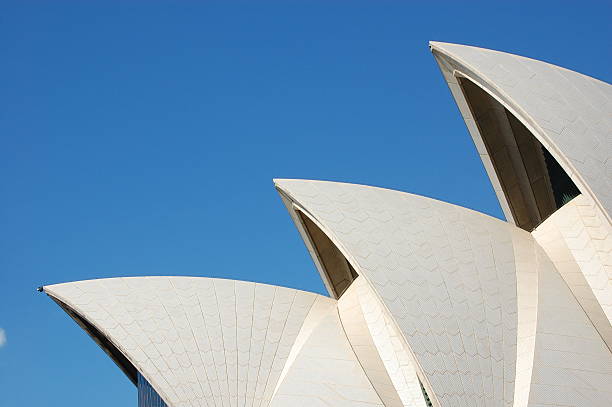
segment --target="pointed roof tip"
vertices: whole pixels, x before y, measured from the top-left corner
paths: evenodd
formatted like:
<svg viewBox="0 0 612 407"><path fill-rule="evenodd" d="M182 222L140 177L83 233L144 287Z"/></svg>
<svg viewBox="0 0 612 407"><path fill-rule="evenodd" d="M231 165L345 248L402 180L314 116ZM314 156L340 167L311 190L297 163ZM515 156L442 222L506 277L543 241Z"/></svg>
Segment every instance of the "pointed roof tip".
<svg viewBox="0 0 612 407"><path fill-rule="evenodd" d="M305 179L293 178L273 178L273 182L275 186L279 186L281 184L289 182L317 182L318 180Z"/></svg>
<svg viewBox="0 0 612 407"><path fill-rule="evenodd" d="M474 45L462 44L450 42L430 41L429 42L429 46L431 50L443 50L447 52L450 52L449 48L472 48L483 49L487 50L492 51L492 50L486 48L482 48Z"/></svg>
<svg viewBox="0 0 612 407"><path fill-rule="evenodd" d="M462 44L447 42L429 41L429 47L431 52L437 51L439 53L445 54L456 58L456 51L463 49L484 49L479 47L471 45ZM491 50L485 49L489 51Z"/></svg>
<svg viewBox="0 0 612 407"><path fill-rule="evenodd" d="M290 178L274 178L273 180L275 187L285 189L292 184L320 184L324 183L331 184L352 184L352 183L340 181L319 179ZM361 185L359 184L353 184L356 185Z"/></svg>
<svg viewBox="0 0 612 407"><path fill-rule="evenodd" d="M429 41L429 46L432 47L454 46L470 46L468 45L460 44L456 43L440 41Z"/></svg>
<svg viewBox="0 0 612 407"><path fill-rule="evenodd" d="M429 41L428 43L430 48L440 46L441 44L445 44L444 42L434 41Z"/></svg>
<svg viewBox="0 0 612 407"><path fill-rule="evenodd" d="M291 195L290 191L294 188L299 186L302 187L308 185L335 184L345 184L354 185L349 183L337 181L325 180L310 179L288 178L273 178L275 189L280 192Z"/></svg>
<svg viewBox="0 0 612 407"><path fill-rule="evenodd" d="M432 53L434 49L438 48L441 43L436 41L429 41L428 44L430 50Z"/></svg>
<svg viewBox="0 0 612 407"><path fill-rule="evenodd" d="M281 195L286 194L292 189L292 185L294 185L297 183L307 182L311 182L311 180L300 179L284 178L275 178L273 179L275 190L281 194Z"/></svg>
<svg viewBox="0 0 612 407"><path fill-rule="evenodd" d="M273 183L276 188L280 188L280 184L284 183L287 179L283 178L273 178Z"/></svg>

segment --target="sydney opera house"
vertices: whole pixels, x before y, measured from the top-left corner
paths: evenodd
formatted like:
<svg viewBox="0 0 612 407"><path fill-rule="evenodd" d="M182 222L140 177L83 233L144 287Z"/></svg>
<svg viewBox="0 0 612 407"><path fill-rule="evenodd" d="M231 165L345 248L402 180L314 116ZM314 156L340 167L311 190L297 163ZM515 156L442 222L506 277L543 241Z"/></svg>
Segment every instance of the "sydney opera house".
<svg viewBox="0 0 612 407"><path fill-rule="evenodd" d="M612 86L590 77L537 60L474 47L434 42L429 45L484 164L507 220L503 221L471 210L412 194L373 187L333 182L278 179L274 183L326 286L329 296L257 283L198 277L137 277L91 280L45 286L41 288L90 335L138 388L138 406L368 407L483 406L543 407L547 406L610 407L612 396Z"/></svg>

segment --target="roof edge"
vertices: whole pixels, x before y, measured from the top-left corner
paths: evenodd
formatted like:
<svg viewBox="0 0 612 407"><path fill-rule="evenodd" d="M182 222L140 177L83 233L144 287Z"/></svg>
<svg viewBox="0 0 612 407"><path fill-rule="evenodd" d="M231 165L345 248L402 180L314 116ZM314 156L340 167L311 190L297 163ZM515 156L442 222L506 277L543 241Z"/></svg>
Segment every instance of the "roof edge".
<svg viewBox="0 0 612 407"><path fill-rule="evenodd" d="M300 179L274 179L274 185L278 192L283 194L303 208L306 212L311 213L291 192L289 187L283 184L286 182L293 182L317 184L328 184L345 185L362 188L368 190L375 190L383 192L388 192L405 195L419 200L430 201L449 206L458 208L458 209L479 214L498 222L509 223L504 219L467 207L428 196L382 187L363 184L335 181L320 180Z"/></svg>
<svg viewBox="0 0 612 407"><path fill-rule="evenodd" d="M97 327L81 314L75 310L70 306L52 294L44 290L46 287L40 287L43 291L69 315L94 341L113 361L136 387L138 382L137 375L138 370L135 366L119 348L101 331Z"/></svg>

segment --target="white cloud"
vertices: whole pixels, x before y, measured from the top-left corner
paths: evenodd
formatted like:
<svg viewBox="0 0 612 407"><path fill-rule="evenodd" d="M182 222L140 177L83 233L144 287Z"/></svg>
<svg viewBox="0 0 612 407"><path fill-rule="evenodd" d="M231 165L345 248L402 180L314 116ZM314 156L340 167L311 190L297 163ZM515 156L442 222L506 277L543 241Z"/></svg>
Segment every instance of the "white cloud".
<svg viewBox="0 0 612 407"><path fill-rule="evenodd" d="M0 347L4 346L6 342L6 334L4 330L5 329L0 328Z"/></svg>

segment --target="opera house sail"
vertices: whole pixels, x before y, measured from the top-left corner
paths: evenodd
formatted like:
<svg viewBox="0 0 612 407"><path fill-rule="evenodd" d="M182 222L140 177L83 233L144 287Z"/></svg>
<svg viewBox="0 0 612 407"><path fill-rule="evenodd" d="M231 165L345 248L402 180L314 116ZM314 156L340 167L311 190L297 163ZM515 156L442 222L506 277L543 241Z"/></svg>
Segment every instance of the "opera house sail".
<svg viewBox="0 0 612 407"><path fill-rule="evenodd" d="M264 284L200 277L133 277L92 280L50 285L41 288L96 341L137 387L139 407L228 406L288 407L307 406L381 406L388 407L505 406L510 407L581 406L608 407L612 400L612 86L579 73L523 57L467 46L434 42L429 44L484 164L507 220L503 221L478 212L417 195L380 188L336 182L280 179L273 181L328 291L328 296Z"/></svg>

